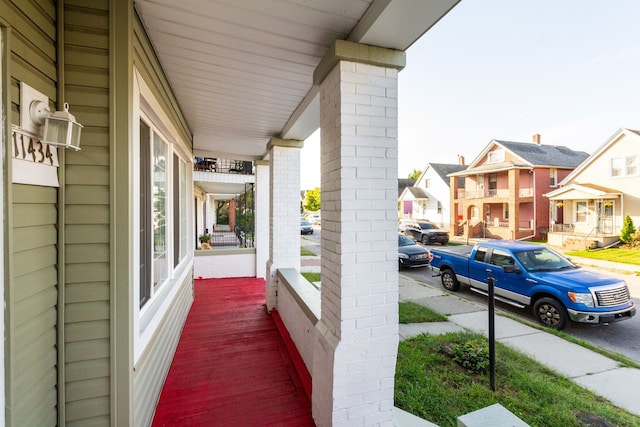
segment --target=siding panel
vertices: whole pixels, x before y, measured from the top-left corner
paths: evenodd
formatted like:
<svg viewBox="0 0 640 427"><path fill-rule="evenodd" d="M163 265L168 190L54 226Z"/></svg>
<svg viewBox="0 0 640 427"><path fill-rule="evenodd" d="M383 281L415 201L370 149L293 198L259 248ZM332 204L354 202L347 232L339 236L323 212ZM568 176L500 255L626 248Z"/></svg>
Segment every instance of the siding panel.
<svg viewBox="0 0 640 427"><path fill-rule="evenodd" d="M56 188L11 184L9 225L13 234L7 298L6 337L7 341L6 366L7 373L6 396L6 426L56 426L58 417L57 398L57 278L57 201L58 193ZM56 101L56 30L54 1L43 0L39 2L20 0L12 2L0 0L1 16L13 28L9 54L11 124L19 125L20 105L20 82L24 82L48 96L52 101Z"/></svg>
<svg viewBox="0 0 640 427"><path fill-rule="evenodd" d="M65 99L72 105L75 118L84 125L80 152L67 152L64 174L65 208L64 224L65 230L65 323L64 327L65 377L65 418L67 426L107 426L112 423L111 404L110 314L110 181L109 112L109 2L104 0L67 0L65 6Z"/></svg>

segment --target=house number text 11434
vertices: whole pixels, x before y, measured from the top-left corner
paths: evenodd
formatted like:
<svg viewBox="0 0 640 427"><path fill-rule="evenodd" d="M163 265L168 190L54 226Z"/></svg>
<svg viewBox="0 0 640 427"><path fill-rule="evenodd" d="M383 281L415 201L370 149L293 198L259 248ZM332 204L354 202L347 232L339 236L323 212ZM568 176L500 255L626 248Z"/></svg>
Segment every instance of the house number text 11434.
<svg viewBox="0 0 640 427"><path fill-rule="evenodd" d="M20 132L12 131L13 147L13 158L34 163L44 164L44 165L57 167L59 166L57 153L57 148L41 141L37 138Z"/></svg>

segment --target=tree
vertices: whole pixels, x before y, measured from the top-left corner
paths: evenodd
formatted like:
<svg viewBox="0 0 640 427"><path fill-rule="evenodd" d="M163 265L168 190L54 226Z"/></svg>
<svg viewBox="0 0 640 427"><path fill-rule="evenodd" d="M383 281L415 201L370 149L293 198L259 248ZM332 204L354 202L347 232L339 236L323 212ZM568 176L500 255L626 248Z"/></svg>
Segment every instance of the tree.
<svg viewBox="0 0 640 427"><path fill-rule="evenodd" d="M620 241L624 243L630 243L632 239L632 236L635 232L635 228L632 220L630 216L626 215L624 219L623 226L620 237Z"/></svg>
<svg viewBox="0 0 640 427"><path fill-rule="evenodd" d="M321 196L320 187L315 188L307 191L305 195L305 201L304 208L309 211L316 211L320 210L321 206Z"/></svg>
<svg viewBox="0 0 640 427"><path fill-rule="evenodd" d="M418 179L422 173L420 170L414 169L413 170L408 176L408 179Z"/></svg>

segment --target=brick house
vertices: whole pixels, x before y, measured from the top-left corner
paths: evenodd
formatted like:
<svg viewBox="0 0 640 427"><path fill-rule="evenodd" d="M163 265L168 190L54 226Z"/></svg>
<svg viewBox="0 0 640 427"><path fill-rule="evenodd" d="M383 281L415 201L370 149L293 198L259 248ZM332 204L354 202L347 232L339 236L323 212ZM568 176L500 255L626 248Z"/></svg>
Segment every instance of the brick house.
<svg viewBox="0 0 640 427"><path fill-rule="evenodd" d="M532 143L492 140L465 170L450 174L451 210L451 221L450 232L452 236L479 238L519 239L530 238L539 239L544 238L549 228L549 200L543 195L551 190L587 157L587 153L573 150L564 146L546 145L540 143L540 135L535 134ZM462 177L466 180L464 186L459 189L459 181Z"/></svg>

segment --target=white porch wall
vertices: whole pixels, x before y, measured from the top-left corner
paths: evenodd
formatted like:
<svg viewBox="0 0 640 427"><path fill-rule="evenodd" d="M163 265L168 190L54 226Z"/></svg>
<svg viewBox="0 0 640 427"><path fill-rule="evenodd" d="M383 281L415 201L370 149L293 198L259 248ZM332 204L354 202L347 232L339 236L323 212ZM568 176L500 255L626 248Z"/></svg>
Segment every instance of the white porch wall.
<svg viewBox="0 0 640 427"><path fill-rule="evenodd" d="M265 278L266 267L269 256L269 225L270 221L269 214L269 162L264 160L254 161L256 173L255 182L256 180L254 225L255 235L256 263L256 277L261 278Z"/></svg>
<svg viewBox="0 0 640 427"><path fill-rule="evenodd" d="M320 83L321 120L322 252L321 320L317 323L318 341L314 349L312 408L314 420L320 426L393 425L393 397L398 338L397 208L397 87L398 67L394 64L389 67L348 61L341 59ZM353 48L356 56L367 51L367 60L378 53L385 59L404 59L403 53L340 41L336 48Z"/></svg>

